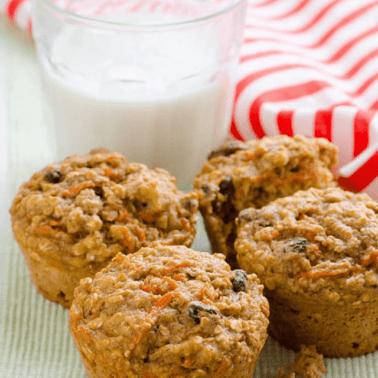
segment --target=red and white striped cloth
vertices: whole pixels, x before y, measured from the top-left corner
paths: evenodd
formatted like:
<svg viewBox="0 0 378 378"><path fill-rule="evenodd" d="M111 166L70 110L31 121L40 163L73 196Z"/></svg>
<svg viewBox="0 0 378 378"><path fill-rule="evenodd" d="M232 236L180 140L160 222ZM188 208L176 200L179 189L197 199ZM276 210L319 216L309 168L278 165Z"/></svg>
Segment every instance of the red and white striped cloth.
<svg viewBox="0 0 378 378"><path fill-rule="evenodd" d="M235 138L244 140L268 135L285 134L290 135L299 134L327 138L338 146L340 162L335 172L339 177L340 184L349 190L366 192L378 201L378 0L249 0L244 42L242 48L231 133ZM0 9L25 30L31 30L30 14L31 0L0 0Z"/></svg>

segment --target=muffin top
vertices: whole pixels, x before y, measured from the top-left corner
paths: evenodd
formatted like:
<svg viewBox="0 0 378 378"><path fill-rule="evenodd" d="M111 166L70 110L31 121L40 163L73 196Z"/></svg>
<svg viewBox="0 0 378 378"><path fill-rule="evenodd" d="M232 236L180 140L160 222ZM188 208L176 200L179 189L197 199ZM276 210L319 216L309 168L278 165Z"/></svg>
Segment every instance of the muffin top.
<svg viewBox="0 0 378 378"><path fill-rule="evenodd" d="M52 263L57 260L76 267L92 264L103 263L115 256L117 252L132 253L151 242L158 240L165 244L182 244L190 246L194 239L198 205L196 193L185 194L177 190L173 177L163 169L148 169L145 165L127 162L126 158L117 152L110 152L104 149L97 149L84 156L74 155L58 163L51 164L39 172L35 173L30 180L21 186L10 210L15 237L23 246L30 247L34 258L38 260L38 254L50 259Z"/></svg>
<svg viewBox="0 0 378 378"><path fill-rule="evenodd" d="M262 295L262 286L255 275L247 275L243 270L231 271L223 256L194 251L183 246L161 246L143 248L131 255L117 254L110 264L93 278L83 279L75 291L75 296L69 318L70 328L76 343L86 359L91 360L96 356L96 361L113 361L114 370L128 370L130 377L136 376L203 377L251 376L245 373L246 366L260 351L265 341L269 310L267 300ZM96 365L99 374L102 368Z"/></svg>
<svg viewBox="0 0 378 378"><path fill-rule="evenodd" d="M289 137L285 135L281 135L244 142L232 141L226 143L211 153L195 180L194 185L199 192L200 209L208 208L207 212L213 212L219 214L228 224L229 213L238 212L247 207L253 207L260 208L276 198L292 194L297 190L314 186L319 188L328 186L334 182L334 177L329 168L337 164L337 147L323 138L309 138L302 136Z"/></svg>
<svg viewBox="0 0 378 378"><path fill-rule="evenodd" d="M239 265L247 271L256 273L268 290L282 290L292 293L299 293L335 302L342 301L369 301L377 297L378 275L378 203L365 194L356 194L336 188L314 189L297 192L292 196L278 199L258 210L250 208L241 212L237 220L237 231L238 235L235 245Z"/></svg>

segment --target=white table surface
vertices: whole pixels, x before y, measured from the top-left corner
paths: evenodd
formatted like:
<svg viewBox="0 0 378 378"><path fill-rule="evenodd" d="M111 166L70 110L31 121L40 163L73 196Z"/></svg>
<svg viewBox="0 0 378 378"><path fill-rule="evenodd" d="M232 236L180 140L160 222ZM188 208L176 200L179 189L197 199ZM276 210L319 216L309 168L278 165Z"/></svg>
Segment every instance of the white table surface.
<svg viewBox="0 0 378 378"><path fill-rule="evenodd" d="M86 378L84 370L69 333L67 323L67 312L59 306L43 299L36 291L31 283L21 254L12 236L8 211L12 199L21 183L27 180L33 173L54 160L55 152L51 132L44 121L42 89L34 46L30 37L10 24L4 17L0 15L0 255L0 378ZM324 378L355 378L378 377L378 353L351 359L326 359L326 365L329 371ZM269 339L261 355L253 377L258 378L272 378L277 372L280 366L294 359L294 354L283 349ZM201 223L193 248L208 251L209 245Z"/></svg>

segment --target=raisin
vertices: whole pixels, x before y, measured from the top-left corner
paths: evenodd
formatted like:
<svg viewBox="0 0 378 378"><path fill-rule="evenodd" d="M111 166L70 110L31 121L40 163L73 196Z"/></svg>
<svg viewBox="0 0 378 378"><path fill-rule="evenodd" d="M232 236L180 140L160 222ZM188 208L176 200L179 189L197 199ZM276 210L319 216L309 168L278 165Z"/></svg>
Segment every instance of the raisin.
<svg viewBox="0 0 378 378"><path fill-rule="evenodd" d="M298 253L302 253L306 250L308 243L309 242L305 239L303 238L299 238L295 240L291 245L293 248L293 252Z"/></svg>
<svg viewBox="0 0 378 378"><path fill-rule="evenodd" d="M205 195L208 195L210 193L210 189L207 185L203 185L202 188L203 191Z"/></svg>
<svg viewBox="0 0 378 378"><path fill-rule="evenodd" d="M78 241L84 239L85 239L88 234L84 232L80 231L75 233L74 232L73 236L76 241Z"/></svg>
<svg viewBox="0 0 378 378"><path fill-rule="evenodd" d="M53 183L59 183L61 181L62 175L58 170L54 170L53 172L49 171L45 176L45 178L48 182Z"/></svg>
<svg viewBox="0 0 378 378"><path fill-rule="evenodd" d="M207 159L209 160L215 157L222 156L229 156L236 153L237 151L241 150L245 150L247 149L246 145L242 142L238 141L231 141L214 150L208 155Z"/></svg>
<svg viewBox="0 0 378 378"><path fill-rule="evenodd" d="M210 314L216 314L216 310L213 308L209 306L198 301L194 301L189 307L189 315L193 320L195 324L200 324L200 311L204 311Z"/></svg>
<svg viewBox="0 0 378 378"><path fill-rule="evenodd" d="M224 180L219 184L219 192L228 197L232 196L234 194L235 190L232 180L230 177L226 176Z"/></svg>
<svg viewBox="0 0 378 378"><path fill-rule="evenodd" d="M157 325L155 325L154 329L153 327L153 331L154 333L158 332L160 326L159 325L158 323Z"/></svg>
<svg viewBox="0 0 378 378"><path fill-rule="evenodd" d="M101 198L103 198L104 194L104 191L102 187L100 186L96 186L94 189L95 194Z"/></svg>
<svg viewBox="0 0 378 378"><path fill-rule="evenodd" d="M253 221L255 218L252 216L251 215L249 210L247 208L246 210L242 210L239 214L238 218L247 222Z"/></svg>
<svg viewBox="0 0 378 378"><path fill-rule="evenodd" d="M183 200L183 205L188 211L192 211L196 209L197 205L197 201L193 199L187 198Z"/></svg>
<svg viewBox="0 0 378 378"><path fill-rule="evenodd" d="M135 208L137 212L139 212L146 208L148 205L147 203L138 201L139 200L135 200L133 203Z"/></svg>
<svg viewBox="0 0 378 378"><path fill-rule="evenodd" d="M235 272L234 278L232 279L232 283L234 292L236 292L245 291L246 287L247 275L245 271L240 269L237 269Z"/></svg>

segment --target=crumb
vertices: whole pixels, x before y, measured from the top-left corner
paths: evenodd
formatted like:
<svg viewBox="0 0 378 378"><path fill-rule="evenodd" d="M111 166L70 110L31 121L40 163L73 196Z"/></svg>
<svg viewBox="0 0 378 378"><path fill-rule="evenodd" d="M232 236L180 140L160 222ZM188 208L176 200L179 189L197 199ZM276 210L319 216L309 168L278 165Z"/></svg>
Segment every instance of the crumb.
<svg viewBox="0 0 378 378"><path fill-rule="evenodd" d="M311 346L301 345L301 349L299 353L295 358L294 363L281 367L276 378L295 378L297 373L301 378L320 378L329 371L325 368L322 355L317 353L315 346ZM284 370L292 370L288 372Z"/></svg>

